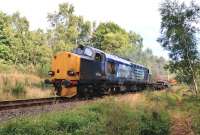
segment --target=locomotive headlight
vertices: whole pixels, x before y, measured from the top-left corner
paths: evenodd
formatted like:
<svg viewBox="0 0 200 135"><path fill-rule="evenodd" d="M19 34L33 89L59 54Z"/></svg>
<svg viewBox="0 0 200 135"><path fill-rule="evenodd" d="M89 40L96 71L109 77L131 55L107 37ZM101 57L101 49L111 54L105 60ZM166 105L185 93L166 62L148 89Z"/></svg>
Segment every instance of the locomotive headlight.
<svg viewBox="0 0 200 135"><path fill-rule="evenodd" d="M48 75L53 76L55 75L55 72L54 71L50 71L49 70Z"/></svg>
<svg viewBox="0 0 200 135"><path fill-rule="evenodd" d="M75 72L71 70L70 70L66 73L70 76L74 76L75 74Z"/></svg>

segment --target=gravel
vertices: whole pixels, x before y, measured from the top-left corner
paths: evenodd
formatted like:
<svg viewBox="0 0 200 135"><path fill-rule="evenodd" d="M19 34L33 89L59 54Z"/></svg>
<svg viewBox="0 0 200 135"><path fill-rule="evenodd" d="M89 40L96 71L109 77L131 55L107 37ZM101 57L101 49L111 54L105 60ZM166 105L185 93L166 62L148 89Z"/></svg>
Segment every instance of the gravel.
<svg viewBox="0 0 200 135"><path fill-rule="evenodd" d="M7 110L3 111L0 111L0 120L1 124L3 121L3 123L12 119L22 117L26 117L35 116L43 113L52 112L63 111L67 109L69 110L75 107L92 101L88 100L86 101L78 101L63 103L59 103L50 105L36 106L32 107L28 107L16 109Z"/></svg>

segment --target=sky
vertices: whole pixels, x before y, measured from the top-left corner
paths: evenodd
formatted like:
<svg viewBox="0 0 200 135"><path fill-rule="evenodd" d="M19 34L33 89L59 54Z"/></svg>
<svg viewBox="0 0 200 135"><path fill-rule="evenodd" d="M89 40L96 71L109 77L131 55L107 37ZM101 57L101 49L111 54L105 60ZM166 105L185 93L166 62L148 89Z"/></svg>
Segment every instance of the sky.
<svg viewBox="0 0 200 135"><path fill-rule="evenodd" d="M159 12L159 6L162 1L160 0L0 0L0 10L8 14L11 14L17 11L19 11L21 15L26 17L30 23L30 30L34 30L38 28L46 29L49 25L47 21L47 14L52 13L58 10L58 5L61 3L67 2L71 4L75 7L75 14L83 16L87 20L99 22L105 22L112 21L116 23L128 31L132 30L133 31L141 35L143 38L144 49L149 48L152 50L154 55L158 56L162 56L168 60L168 53L156 41L159 36L161 18ZM181 0L187 3L190 0Z"/></svg>

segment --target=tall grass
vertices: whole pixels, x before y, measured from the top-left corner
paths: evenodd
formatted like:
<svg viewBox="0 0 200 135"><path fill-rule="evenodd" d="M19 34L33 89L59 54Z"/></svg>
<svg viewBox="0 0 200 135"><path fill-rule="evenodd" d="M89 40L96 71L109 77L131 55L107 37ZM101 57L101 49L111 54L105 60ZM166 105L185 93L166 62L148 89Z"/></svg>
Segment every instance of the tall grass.
<svg viewBox="0 0 200 135"><path fill-rule="evenodd" d="M6 73L7 73L11 71L13 68L11 65L3 63L0 59L0 73L3 73L1 72Z"/></svg>
<svg viewBox="0 0 200 135"><path fill-rule="evenodd" d="M16 72L12 73L1 73L0 76L0 100L9 100L25 98L35 98L46 97L50 96L51 87L45 85L43 79L42 79L37 76L30 74L23 74Z"/></svg>
<svg viewBox="0 0 200 135"><path fill-rule="evenodd" d="M16 81L15 86L11 87L11 94L16 97L24 97L26 93L26 89L24 83L18 82L17 83Z"/></svg>
<svg viewBox="0 0 200 135"><path fill-rule="evenodd" d="M187 129L181 128L183 129L178 129L180 128L179 125L181 124L173 125L173 126L175 130L179 130L186 133L179 133L185 135L189 131L191 131L195 133L193 134L200 135L200 98L195 96L193 96L192 92L189 90L187 86L182 85L171 88L167 91L161 91L149 92L145 92L145 97L146 95L148 102L149 100L149 104L157 104L155 105L159 108L163 108L169 112L173 119L174 116L172 115L177 114L181 115L179 122L183 122L181 123L184 124L188 127L184 127L186 128L190 128L192 129ZM186 121L188 119L192 121L190 122L185 123L185 119Z"/></svg>
<svg viewBox="0 0 200 135"><path fill-rule="evenodd" d="M12 85L8 77L6 76L2 76L1 79L1 86L0 84L2 92L5 93L9 93L11 88L12 88Z"/></svg>
<svg viewBox="0 0 200 135"><path fill-rule="evenodd" d="M9 94L10 94L15 97L21 97L25 96L26 92L26 89L24 83L16 81L17 82L11 82L9 78L7 76L3 76L5 77L2 77L2 86L1 84L2 93Z"/></svg>

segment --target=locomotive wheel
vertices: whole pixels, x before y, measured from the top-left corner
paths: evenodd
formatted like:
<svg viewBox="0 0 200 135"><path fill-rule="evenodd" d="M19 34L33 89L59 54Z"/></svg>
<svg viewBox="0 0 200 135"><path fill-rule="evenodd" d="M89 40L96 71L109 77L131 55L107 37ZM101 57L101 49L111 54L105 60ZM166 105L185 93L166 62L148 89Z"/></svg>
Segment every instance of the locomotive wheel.
<svg viewBox="0 0 200 135"><path fill-rule="evenodd" d="M90 87L91 88L87 87L79 87L78 90L78 95L79 97L90 98L94 96L94 92L92 88Z"/></svg>

